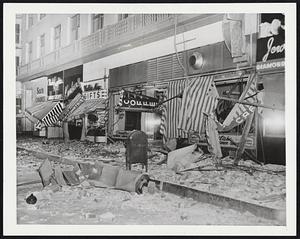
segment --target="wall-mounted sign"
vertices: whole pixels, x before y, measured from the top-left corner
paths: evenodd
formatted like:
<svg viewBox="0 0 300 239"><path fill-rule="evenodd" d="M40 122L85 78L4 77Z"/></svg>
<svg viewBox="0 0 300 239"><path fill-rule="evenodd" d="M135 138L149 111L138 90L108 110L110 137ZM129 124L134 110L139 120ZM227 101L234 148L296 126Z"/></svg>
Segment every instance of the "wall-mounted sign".
<svg viewBox="0 0 300 239"><path fill-rule="evenodd" d="M273 60L266 62L261 62L257 63L256 68L257 70L261 71L266 70L270 70L274 69L283 68L285 67L285 63L284 59L277 59L279 60L275 59L277 60Z"/></svg>
<svg viewBox="0 0 300 239"><path fill-rule="evenodd" d="M125 91L121 91L121 95L119 105L120 107L139 108L151 109L155 108L158 103L158 99L153 97L145 96L147 95L138 94L134 92Z"/></svg>
<svg viewBox="0 0 300 239"><path fill-rule="evenodd" d="M240 135L239 135L220 134L219 135L219 139L221 146L226 147L230 146L234 146L234 143L233 145L232 140L235 144L239 144L240 141L242 136ZM193 134L189 136L189 142L193 144L196 143L207 143L205 135ZM245 143L246 148L251 149L255 149L256 147L256 139L254 135L251 135L246 138L246 145Z"/></svg>
<svg viewBox="0 0 300 239"><path fill-rule="evenodd" d="M107 97L107 90L94 90L96 91L91 91L83 92L83 94L86 100L99 99L106 99Z"/></svg>
<svg viewBox="0 0 300 239"><path fill-rule="evenodd" d="M257 41L257 49L256 60L257 64L256 68L260 71L276 69L280 68L284 68L285 64L284 60L285 56L285 33L284 14L261 14L260 34L260 38Z"/></svg>
<svg viewBox="0 0 300 239"><path fill-rule="evenodd" d="M48 99L51 100L59 100L63 98L63 91L64 85L63 76L63 72L59 72L48 76Z"/></svg>
<svg viewBox="0 0 300 239"><path fill-rule="evenodd" d="M285 56L285 43L284 39L280 36L270 36L272 37L261 38L257 40L257 62L265 62L269 60L284 58Z"/></svg>
<svg viewBox="0 0 300 239"><path fill-rule="evenodd" d="M84 95L86 100L97 99L102 99L100 98L106 99L108 95L106 84L107 84L107 79L100 79L98 80L93 81L89 82L86 82L82 83L83 87L83 95Z"/></svg>

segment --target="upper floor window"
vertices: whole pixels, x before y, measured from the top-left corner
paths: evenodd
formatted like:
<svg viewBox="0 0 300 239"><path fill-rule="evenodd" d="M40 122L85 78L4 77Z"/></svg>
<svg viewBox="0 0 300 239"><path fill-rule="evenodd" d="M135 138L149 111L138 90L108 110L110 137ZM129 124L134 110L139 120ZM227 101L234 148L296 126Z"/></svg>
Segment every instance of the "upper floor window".
<svg viewBox="0 0 300 239"><path fill-rule="evenodd" d="M16 56L16 73L18 76L18 68L20 65L20 57L18 56Z"/></svg>
<svg viewBox="0 0 300 239"><path fill-rule="evenodd" d="M40 37L40 56L44 56L45 54L45 34L42 34Z"/></svg>
<svg viewBox="0 0 300 239"><path fill-rule="evenodd" d="M32 41L28 43L28 62L31 62L32 60L33 46L33 45Z"/></svg>
<svg viewBox="0 0 300 239"><path fill-rule="evenodd" d="M92 19L92 32L96 32L98 30L103 28L104 16L104 14L93 14Z"/></svg>
<svg viewBox="0 0 300 239"><path fill-rule="evenodd" d="M40 16L40 21L42 19L47 15L45 14L40 14L39 18Z"/></svg>
<svg viewBox="0 0 300 239"><path fill-rule="evenodd" d="M55 27L54 32L54 49L56 49L60 48L61 44L61 25L59 25Z"/></svg>
<svg viewBox="0 0 300 239"><path fill-rule="evenodd" d="M73 40L77 40L79 39L79 35L80 21L80 16L81 15L78 14L74 15L71 19L71 39Z"/></svg>
<svg viewBox="0 0 300 239"><path fill-rule="evenodd" d="M33 22L34 22L33 18L33 14L29 14L28 17L28 27L29 29L32 25L33 27Z"/></svg>
<svg viewBox="0 0 300 239"><path fill-rule="evenodd" d="M16 36L15 41L16 39L16 44L19 44L20 42L20 24L15 24L15 30Z"/></svg>
<svg viewBox="0 0 300 239"><path fill-rule="evenodd" d="M125 19L128 18L129 14L119 14L118 19L120 21Z"/></svg>

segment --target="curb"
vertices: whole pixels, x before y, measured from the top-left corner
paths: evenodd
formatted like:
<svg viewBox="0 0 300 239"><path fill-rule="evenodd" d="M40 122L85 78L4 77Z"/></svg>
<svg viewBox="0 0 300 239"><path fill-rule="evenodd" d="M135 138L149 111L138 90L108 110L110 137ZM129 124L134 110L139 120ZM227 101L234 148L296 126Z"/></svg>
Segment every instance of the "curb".
<svg viewBox="0 0 300 239"><path fill-rule="evenodd" d="M243 213L248 211L256 216L261 217L268 219L274 220L278 220L286 224L286 214L285 210L283 210L267 207L252 203L224 196L192 188L173 183L154 179L150 178L150 182L151 181L155 182L156 186L162 191L175 194L179 196L191 198L195 200L203 203L207 203L226 208L235 210Z"/></svg>

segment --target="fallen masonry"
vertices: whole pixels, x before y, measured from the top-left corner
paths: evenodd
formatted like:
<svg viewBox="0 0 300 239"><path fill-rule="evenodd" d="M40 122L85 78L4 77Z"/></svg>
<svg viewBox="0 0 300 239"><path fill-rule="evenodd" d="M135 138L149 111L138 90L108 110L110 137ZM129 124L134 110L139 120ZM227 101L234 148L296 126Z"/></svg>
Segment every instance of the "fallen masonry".
<svg viewBox="0 0 300 239"><path fill-rule="evenodd" d="M81 185L96 187L101 187L113 189L119 189L129 191L135 191L140 190L140 193L145 192L153 194L156 190L160 190L180 195L186 197L191 197L201 202L205 202L216 205L229 208L240 211L248 211L255 215L270 219L274 219L282 221L285 221L285 214L284 210L279 210L276 208L267 207L243 200L239 200L205 191L181 185L168 182L162 180L156 179L151 176L149 184L148 183L149 177L139 172L132 173L132 171L128 171L102 162L92 162L65 160L65 158L55 155L49 155L48 153L30 150L37 157L42 156L42 158L49 158L54 162L58 162L62 165L70 165L72 170L66 170L69 172L73 172L74 177L84 177L84 181L81 181ZM154 189L152 182L155 182L157 189ZM101 181L102 170L104 173L105 177L103 176ZM148 188L144 187L142 190L142 185L146 186L148 184ZM119 182L125 182L121 186ZM69 180L67 184L72 185ZM19 186L23 182L18 182ZM117 175L120 175L119 181ZM110 177L109 175L115 175ZM141 177L142 175L146 177Z"/></svg>

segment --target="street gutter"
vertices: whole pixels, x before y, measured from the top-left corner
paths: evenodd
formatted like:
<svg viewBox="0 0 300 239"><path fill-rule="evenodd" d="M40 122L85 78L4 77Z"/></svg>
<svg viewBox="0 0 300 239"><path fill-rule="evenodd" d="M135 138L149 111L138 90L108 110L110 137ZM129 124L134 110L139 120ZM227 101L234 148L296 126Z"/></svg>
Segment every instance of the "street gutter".
<svg viewBox="0 0 300 239"><path fill-rule="evenodd" d="M262 206L257 204L236 199L204 191L165 181L150 178L150 181L154 182L159 190L170 193L180 196L193 199L197 201L231 209L238 211L243 213L247 211L258 217L262 217L267 219L283 221L286 222L286 214L285 210L278 209ZM47 159L64 164L71 165L75 165L80 162L57 155L25 148L23 147L17 146L17 149L24 150L31 153L36 157L42 159ZM94 159L98 160L97 158Z"/></svg>

